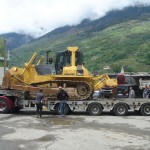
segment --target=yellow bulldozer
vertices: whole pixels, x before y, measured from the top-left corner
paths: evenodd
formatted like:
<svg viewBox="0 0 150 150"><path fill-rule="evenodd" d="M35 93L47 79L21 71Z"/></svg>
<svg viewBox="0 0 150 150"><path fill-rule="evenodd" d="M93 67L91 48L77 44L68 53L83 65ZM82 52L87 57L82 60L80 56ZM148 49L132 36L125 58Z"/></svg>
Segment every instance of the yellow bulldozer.
<svg viewBox="0 0 150 150"><path fill-rule="evenodd" d="M36 64L34 63L36 58L38 54L34 52L34 54L28 63L25 63L24 68L14 67L13 67L9 70L8 71L4 77L2 85L3 90L4 89L13 89L32 92L32 93L36 93L39 89L43 89L46 96L47 97L51 100L52 100L56 99L56 95L58 91L58 87L61 85L68 92L70 101L71 100L82 100L87 99L92 95L95 90L98 90L103 87L114 87L114 89L117 85L117 80L115 79L110 79L108 75L104 74L99 76L94 76L84 67L82 59L83 57L82 52L78 50L80 49L77 47L68 47L66 51L61 51L57 53L55 61L51 58L49 56L49 52L46 52L46 63L44 64L42 63L44 59L44 55L38 60Z"/></svg>

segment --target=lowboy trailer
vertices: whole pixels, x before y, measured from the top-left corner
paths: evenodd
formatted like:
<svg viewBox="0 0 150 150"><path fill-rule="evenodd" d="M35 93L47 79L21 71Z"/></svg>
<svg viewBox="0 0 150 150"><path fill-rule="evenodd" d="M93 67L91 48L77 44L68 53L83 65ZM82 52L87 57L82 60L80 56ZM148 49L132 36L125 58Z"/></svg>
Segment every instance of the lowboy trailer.
<svg viewBox="0 0 150 150"><path fill-rule="evenodd" d="M102 112L107 111L113 112L118 116L123 116L127 115L129 111L138 111L144 116L150 116L150 99L135 98L129 99L131 98L122 98L112 99L100 98L96 98L98 99L80 100L70 100L66 101L65 115L66 114L70 112L80 112L82 111L87 112L91 115L96 116L98 116L102 114ZM30 110L34 110L36 109L35 104L35 100L25 100L24 97L24 93L16 90L1 90L0 88L0 113L6 113L19 111L21 109ZM59 102L60 101L54 100L48 100L43 103L43 110L48 111L54 111L58 114L60 113Z"/></svg>

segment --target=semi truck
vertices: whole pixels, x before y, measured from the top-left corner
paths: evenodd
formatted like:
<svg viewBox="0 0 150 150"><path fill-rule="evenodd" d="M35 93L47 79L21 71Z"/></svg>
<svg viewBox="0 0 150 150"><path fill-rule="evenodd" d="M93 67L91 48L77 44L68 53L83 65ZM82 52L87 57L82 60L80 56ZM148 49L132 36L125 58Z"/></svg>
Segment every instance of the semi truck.
<svg viewBox="0 0 150 150"><path fill-rule="evenodd" d="M44 56L41 57L35 65L35 61L37 54L36 52L29 61L29 62L25 64L24 68L14 67L8 70L3 79L2 85L0 91L0 112L2 113L15 112L21 109L36 109L34 100L37 92L42 88L47 99L48 100L43 102L43 109L46 110L55 111L59 114L60 113L59 102L56 95L58 91L58 87L61 85L68 93L69 99L66 103L65 113L67 114L72 111L87 111L91 115L100 115L104 111L113 111L116 115L120 116L127 115L129 110L134 111L140 111L144 115L150 115L150 99L143 99L115 98L115 94L117 86L117 79L110 79L108 75L104 74L99 76L94 76L84 67L82 59L82 53L80 52L78 47L68 47L66 51L62 51L57 53L55 61L51 58L49 58L49 52L46 52L46 64L41 64L44 58ZM104 87L108 87L112 88L112 97L108 98L98 97L93 99L92 96L95 90L99 90ZM27 96L27 93L30 94L30 96Z"/></svg>

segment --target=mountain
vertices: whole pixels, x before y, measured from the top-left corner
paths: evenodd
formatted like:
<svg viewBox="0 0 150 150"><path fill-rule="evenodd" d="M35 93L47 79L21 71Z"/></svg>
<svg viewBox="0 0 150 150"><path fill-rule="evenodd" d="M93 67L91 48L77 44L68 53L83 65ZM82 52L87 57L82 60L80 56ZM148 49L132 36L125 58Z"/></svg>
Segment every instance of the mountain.
<svg viewBox="0 0 150 150"><path fill-rule="evenodd" d="M0 37L1 38L5 39L7 43L6 43L8 51L9 50L10 50L14 49L26 43L27 43L33 39L34 38L28 35L23 34L11 33L7 33L5 34L1 34Z"/></svg>
<svg viewBox="0 0 150 150"><path fill-rule="evenodd" d="M84 59L85 65L91 72L95 72L104 73L103 66L109 65L112 69L111 72L118 72L122 66L126 66L126 71L150 71L150 49L149 51L150 43L150 6L139 6L137 7L129 7L122 10L109 12L108 14L101 18L93 21L86 19L82 21L79 25L75 26L66 26L58 28L47 34L39 38L35 39L28 43L21 46L13 51L11 66L20 64L21 66L30 59L35 51L41 54L48 50L52 50L52 58L58 50L59 51L66 50L67 46L79 46L80 50L84 53Z"/></svg>

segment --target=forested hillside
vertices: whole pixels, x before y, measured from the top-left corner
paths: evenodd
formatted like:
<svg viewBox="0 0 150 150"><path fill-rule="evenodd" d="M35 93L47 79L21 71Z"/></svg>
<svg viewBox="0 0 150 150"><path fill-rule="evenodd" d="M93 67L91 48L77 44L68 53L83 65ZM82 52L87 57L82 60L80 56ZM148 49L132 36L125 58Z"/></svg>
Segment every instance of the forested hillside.
<svg viewBox="0 0 150 150"><path fill-rule="evenodd" d="M79 46L80 50L82 50L84 54L84 62L86 67L92 72L97 72L101 73L105 71L101 69L104 65L108 65L112 68L109 72L116 72L120 71L121 66L126 66L126 71L150 71L150 7L139 6L141 7L130 7L123 10L110 12L102 18L93 21L85 20L80 24L76 26L67 26L56 29L53 31L18 48L13 50L13 55L11 55L11 66L21 66L30 59L34 52L40 52L40 55L48 50L52 50L52 57L58 51L66 50L67 46Z"/></svg>
<svg viewBox="0 0 150 150"><path fill-rule="evenodd" d="M33 37L27 35L14 33L8 33L6 34L2 34L1 33L0 38L2 38L6 40L6 47L8 50L12 50L22 45L22 44L26 44L27 43L33 39Z"/></svg>

